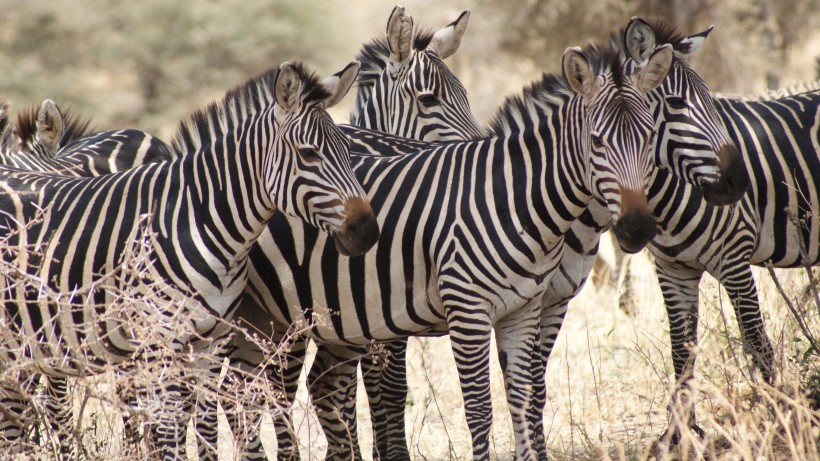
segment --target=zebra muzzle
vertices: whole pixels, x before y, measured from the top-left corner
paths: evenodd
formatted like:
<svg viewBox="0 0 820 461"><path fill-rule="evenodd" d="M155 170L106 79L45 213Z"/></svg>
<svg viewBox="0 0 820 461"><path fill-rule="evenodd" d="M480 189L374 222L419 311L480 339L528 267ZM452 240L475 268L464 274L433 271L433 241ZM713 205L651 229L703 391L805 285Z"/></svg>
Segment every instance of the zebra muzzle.
<svg viewBox="0 0 820 461"><path fill-rule="evenodd" d="M345 218L341 227L334 235L335 244L338 251L342 254L348 256L356 256L364 254L376 244L380 234L380 229L375 215L368 201L358 197L348 199L345 209Z"/></svg>
<svg viewBox="0 0 820 461"><path fill-rule="evenodd" d="M622 250L626 253L636 253L645 247L656 236L656 228L654 219L649 210L645 194L641 192L627 189L621 191L621 215L615 224L613 231Z"/></svg>
<svg viewBox="0 0 820 461"><path fill-rule="evenodd" d="M733 145L725 145L717 153L721 175L719 180L702 186L704 199L710 204L718 206L729 205L735 203L743 197L746 191L750 181L748 173L743 159L737 148Z"/></svg>

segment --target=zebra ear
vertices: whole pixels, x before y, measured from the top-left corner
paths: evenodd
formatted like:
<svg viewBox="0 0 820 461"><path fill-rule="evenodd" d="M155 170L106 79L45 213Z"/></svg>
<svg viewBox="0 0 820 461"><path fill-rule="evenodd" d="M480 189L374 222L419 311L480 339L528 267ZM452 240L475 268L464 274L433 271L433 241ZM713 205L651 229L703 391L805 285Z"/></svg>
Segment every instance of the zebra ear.
<svg viewBox="0 0 820 461"><path fill-rule="evenodd" d="M413 21L411 16L405 14L405 9L400 6L396 6L391 13L387 26L387 39L390 52L390 62L394 68L400 67L408 61L411 55L413 38Z"/></svg>
<svg viewBox="0 0 820 461"><path fill-rule="evenodd" d="M629 57L638 64L642 64L646 62L655 48L655 35L654 31L650 25L640 17L632 17L624 31L623 38L623 42Z"/></svg>
<svg viewBox="0 0 820 461"><path fill-rule="evenodd" d="M62 114L54 101L46 98L42 103L36 120L37 134L37 139L40 144L50 152L55 153L59 150L59 142L62 137L64 130L64 122Z"/></svg>
<svg viewBox="0 0 820 461"><path fill-rule="evenodd" d="M664 44L654 50L645 64L636 74L638 87L642 92L647 93L653 90L661 84L668 74L672 62L673 54L673 50L671 44Z"/></svg>
<svg viewBox="0 0 820 461"><path fill-rule="evenodd" d="M274 84L274 97L277 106L286 113L295 109L298 105L302 87L302 83L298 73L294 68L292 64L285 62L280 65Z"/></svg>
<svg viewBox="0 0 820 461"><path fill-rule="evenodd" d="M713 29L714 27L712 24L709 28L702 32L695 34L689 36L675 44L675 51L679 53L684 59L689 59L699 48Z"/></svg>
<svg viewBox="0 0 820 461"><path fill-rule="evenodd" d="M461 40L466 30L470 15L470 11L465 9L454 22L436 32L427 48L437 53L441 59L445 59L454 54L460 45Z"/></svg>
<svg viewBox="0 0 820 461"><path fill-rule="evenodd" d="M562 65L564 77L568 82L571 88L577 93L588 99L594 97L598 90L595 75L587 59L583 54L581 49L577 47L572 47L565 50L562 61Z"/></svg>
<svg viewBox="0 0 820 461"><path fill-rule="evenodd" d="M322 80L321 84L330 95L323 102L323 107L328 108L334 106L346 95L358 76L361 65L359 61L352 61L341 71L333 75Z"/></svg>

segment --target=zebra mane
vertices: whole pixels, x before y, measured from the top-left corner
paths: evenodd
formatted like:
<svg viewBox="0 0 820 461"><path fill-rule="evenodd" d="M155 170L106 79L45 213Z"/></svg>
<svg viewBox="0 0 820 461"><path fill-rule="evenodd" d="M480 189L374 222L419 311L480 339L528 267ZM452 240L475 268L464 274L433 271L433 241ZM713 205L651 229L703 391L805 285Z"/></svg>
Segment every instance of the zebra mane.
<svg viewBox="0 0 820 461"><path fill-rule="evenodd" d="M754 99L761 100L771 100L794 96L804 93L816 91L820 90L820 79L809 82L799 82L793 85L787 87L776 89L768 89L765 93L760 95Z"/></svg>
<svg viewBox="0 0 820 461"><path fill-rule="evenodd" d="M375 84L379 76L387 67L389 61L390 51L386 36L382 35L376 37L369 42L364 44L356 56L356 60L361 61L361 68L357 80L359 92L366 91ZM434 32L428 28L423 30L415 30L415 36L413 42L413 46L414 50L419 51L426 49L434 36Z"/></svg>
<svg viewBox="0 0 820 461"><path fill-rule="evenodd" d="M4 122L0 120L0 130L3 134L2 139L2 146L6 149L17 147L9 145L16 142L21 145L37 142L37 122L40 106L32 106L18 114L16 122L13 126L8 126L8 104L6 101L5 110L5 124L7 129L3 129ZM82 117L74 113L70 107L65 110L59 109L64 125L64 130L59 143L60 147L65 146L78 139L90 135L93 131L91 124L91 117Z"/></svg>
<svg viewBox="0 0 820 461"><path fill-rule="evenodd" d="M183 154L196 151L211 141L212 132L221 135L229 120L241 119L251 113L259 112L270 107L275 103L274 94L274 85L280 68L276 66L249 80L228 92L221 100L212 102L203 109L197 110L189 117L181 121L176 135L171 144L176 154ZM330 94L315 73L298 61L291 64L302 82L301 100L306 104L326 99Z"/></svg>
<svg viewBox="0 0 820 461"><path fill-rule="evenodd" d="M721 99L728 99L745 102L766 101L770 101L800 95L804 93L817 91L820 90L820 79L809 82L799 82L791 86L777 89L767 89L760 93L756 94L742 94L720 93L713 93L713 97Z"/></svg>
<svg viewBox="0 0 820 461"><path fill-rule="evenodd" d="M662 17L656 16L645 19L645 20L655 33L655 43L657 47L666 44L670 44L673 46L673 50L680 52L688 51L681 48L681 43L687 36L682 32L670 21ZM624 31L622 28L619 33L619 37L622 37Z"/></svg>
<svg viewBox="0 0 820 461"><path fill-rule="evenodd" d="M514 126L520 125L521 120L527 120L532 118L532 111L537 111L545 113L555 110L572 98L575 94L568 81L561 75L544 73L540 80L535 81L526 86L520 95L508 96L495 115L491 118L490 127L490 133L500 136L511 132ZM615 85L621 86L627 76L622 53L619 49L609 44L598 44L592 43L583 48L582 52L590 64L595 75L612 74Z"/></svg>

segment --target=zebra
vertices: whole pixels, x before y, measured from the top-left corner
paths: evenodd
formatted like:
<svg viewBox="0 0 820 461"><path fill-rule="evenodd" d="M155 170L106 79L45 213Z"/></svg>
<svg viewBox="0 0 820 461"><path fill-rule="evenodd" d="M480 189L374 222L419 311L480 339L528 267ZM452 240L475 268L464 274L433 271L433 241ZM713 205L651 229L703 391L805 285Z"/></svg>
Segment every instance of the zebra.
<svg viewBox="0 0 820 461"><path fill-rule="evenodd" d="M546 75L542 86L527 91L544 91L554 96L543 104L531 104L532 99L512 98L499 124L508 126L515 134L496 133L480 140L435 145L416 153L400 156L352 155L354 169L377 210L383 233L375 250L360 260L340 261L326 250L326 238L274 217L250 256L252 265L247 295L237 315L267 309L279 326L315 319L310 336L326 345L328 366L336 357L353 356L347 346L420 334L441 334L449 330L459 368L475 458L487 460L491 409L488 391L488 362L490 331L494 326L506 367L519 458L531 450L525 418L528 365L537 329L537 299L555 268L561 247L561 236L596 193L620 216L616 233L634 247L651 238L655 224L644 213L643 179L649 176L652 160L648 147L653 125L643 94L660 83L671 60L671 46L655 51L646 65L633 75L624 74L617 51L605 46L567 49L563 61L564 77ZM311 391L331 446L344 446L346 428L335 434L331 395L344 386L322 372L336 369L315 367L310 374ZM604 153L626 161L610 165ZM346 130L355 146L358 129ZM487 239L491 245L475 245L476 238ZM328 454L332 457L350 457L350 452ZM423 191L433 198L416 198ZM626 185L629 176L638 183ZM289 230L294 236L279 237Z"/></svg>
<svg viewBox="0 0 820 461"><path fill-rule="evenodd" d="M677 386L675 395L686 413L680 417L694 432L703 433L697 426L691 392L696 357L687 345L697 343L698 285L704 272L708 272L722 284L730 298L739 325L744 348L753 356L753 362L765 381L772 382L775 369L774 353L761 314L756 285L749 266L770 264L774 267L786 268L820 264L820 223L816 217L820 207L820 156L818 143L820 104L820 81L816 81L799 92L783 92L780 96L746 100L715 97L714 101L719 115L734 142L739 146L751 178L751 186L739 203L726 209L710 207L694 200L699 197L692 191L692 198L680 193L670 198L673 204L688 200L701 206L683 209L680 217L667 213L659 215L659 234L649 249L655 260L656 271L669 318L673 362ZM661 439L675 442L680 433L671 427Z"/></svg>
<svg viewBox="0 0 820 461"><path fill-rule="evenodd" d="M188 346L204 349L225 335L226 325L219 320L231 317L246 283L248 250L276 208L300 217L331 234L340 254L357 255L365 252L378 240L379 229L372 210L349 166L349 143L324 110L341 100L356 78L360 64L354 61L340 72L321 81L299 63L283 63L228 93L220 103L214 103L182 123L172 145L180 155L173 161L154 163L116 174L91 178L75 178L0 167L3 219L8 249L19 249L20 259L4 254L6 264L29 276L40 277L46 290L66 293L91 284L104 273L110 273L142 222L138 217L148 213L153 265L134 288L150 292L159 280L168 285L158 294L169 303L182 302L194 332L179 336L170 330L168 340L176 352ZM53 334L54 340L26 352L39 361L35 371L60 377L79 372L92 372L105 364L125 362L140 348L116 322L100 331L71 323L81 317L96 318L97 311L84 307L69 318L54 314L50 302L17 285L8 271L3 278L7 301L3 316L15 332L46 339ZM155 432L165 459L176 459L181 430L169 415ZM11 445L22 433L13 417L2 420L3 443ZM185 392L182 382L166 383L166 400L175 406ZM3 364L15 363L14 339L5 334ZM4 415L21 413L24 402L4 387L5 403L16 397L20 404L5 407ZM92 345L90 357L71 356L72 349L84 338ZM93 292L91 302L99 306L111 301L105 293ZM92 238L89 254L76 247L79 238ZM27 243L40 242L43 252L29 254L24 251ZM38 207L43 210L40 221L30 221ZM55 333L40 329L54 321ZM98 254L94 250L101 246L108 251ZM129 200L115 200L124 194Z"/></svg>
<svg viewBox="0 0 820 461"><path fill-rule="evenodd" d="M712 29L686 37L674 31L673 26L654 20L652 26L639 18L633 18L614 42L618 44L623 41L630 43L635 60L640 61L641 50L650 51L656 46L653 27L661 30L657 43L669 43L675 47L675 56L669 73L661 86L649 95L658 133L654 141L657 158L668 157L670 165L683 166L680 176L691 180L697 186L706 189L705 197L720 205L740 199L749 180L736 148L718 118L707 87L699 76L686 64L686 60L697 50ZM536 451L546 459L546 446L543 437L543 411L546 397L543 377L549 353L556 338L569 301L583 286L596 256L599 237L610 225L610 217L603 207L593 202L585 213L571 227L566 236L561 265L542 300L542 340L543 366L535 369L535 403L530 419L534 429ZM405 346L396 341L387 344L390 359L382 374L375 371L364 375L366 387L371 391L370 381L379 383L371 387L381 398L375 399L369 395L372 407L374 400L383 406L382 418L391 424L388 433L377 434L374 445L379 447L379 459L409 459L404 430L404 403L406 399L406 374L404 360ZM721 165L720 179L709 183L697 178L698 169L711 162ZM352 424L350 404L343 412ZM689 106L685 114L680 108L681 100ZM354 401L348 396L348 404Z"/></svg>
<svg viewBox="0 0 820 461"><path fill-rule="evenodd" d="M404 8L397 6L392 11L387 24L386 36L376 38L364 45L355 58L362 63L355 103L350 116L350 124L408 138L429 141L463 140L466 133L470 139L484 136L470 109L465 88L443 61L456 52L467 27L470 14L469 10L463 11L456 20L435 32L416 29L411 16L407 15Z"/></svg>
<svg viewBox="0 0 820 461"><path fill-rule="evenodd" d="M33 108L20 114L15 124L0 132L0 164L30 171L50 172L68 176L98 176L126 170L143 164L173 159L176 155L170 146L161 140L145 132L133 129L114 130L92 133L90 127L90 119L80 119L68 110L64 114L53 100L47 99L42 102L38 111Z"/></svg>
<svg viewBox="0 0 820 461"><path fill-rule="evenodd" d="M749 266L767 264L785 268L820 264L820 224L815 216L820 207L820 190L817 173L820 169L820 155L817 140L820 99L820 80L793 91L787 90L757 99L734 99L709 95L720 121L732 143L738 146L750 183L737 203L725 207L711 206L697 189L683 186L680 180L658 170L650 188L650 206L658 224L658 233L648 247L653 258L670 325L670 338L676 385L670 406L676 413L660 439L662 443L675 444L681 437L681 429L688 428L700 436L704 433L697 425L692 388L696 358L688 345L697 343L699 282L706 271L726 288L738 321L742 341L765 382L773 382L775 367L774 352L761 314L756 285ZM675 43L682 36L667 24L656 20L651 25L655 32L657 43ZM557 334L564 311L557 308L550 321L542 318L542 333L547 328ZM552 344L542 345L542 354L547 358ZM685 47L680 52L691 55L692 47ZM691 101L686 99L687 108L691 108ZM709 30L699 34L705 38ZM704 91L701 100L708 98ZM805 258L800 252L805 247Z"/></svg>
<svg viewBox="0 0 820 461"><path fill-rule="evenodd" d="M49 172L69 176L97 176L126 170L147 163L170 160L176 155L171 147L156 137L138 130L128 129L91 133L90 118L82 119L72 114L70 110L63 112L53 100L45 99L38 109L32 108L21 113L13 126L4 132L5 125L0 122L0 164L31 171ZM53 434L70 427L72 405L66 378L45 376L45 418ZM40 380L39 373L28 376L23 387L29 393L35 382ZM67 441L60 439L60 450L64 457L69 457L71 448ZM132 421L127 419L125 432L134 435L137 430L131 426ZM2 101L4 114L8 112L8 102Z"/></svg>
<svg viewBox="0 0 820 461"><path fill-rule="evenodd" d="M396 6L389 17L385 36L375 38L363 45L356 57L363 64L358 79L356 103L351 114L351 123L376 130L387 130L393 134L428 141L459 140L478 137L482 132L471 111L464 87L443 61L456 52L467 26L469 11L462 12L453 22L433 33L416 26L411 16L402 7ZM236 435L251 434L251 441L240 443L245 457L252 459L265 457L258 431L248 431L241 419L249 418L247 414L240 415L235 407L225 411ZM289 457L297 449L289 412L273 412L280 457ZM237 347L233 363L249 378L255 376L254 370L244 367L245 355L263 354L253 342L238 338L243 347ZM291 349L290 372L299 375L304 349L301 344ZM204 412L203 428L216 428L216 412L212 409ZM216 446L216 431L212 429L198 435L209 445ZM389 152L393 147L382 149L374 145L374 153ZM366 366L367 362L363 362L363 375L368 376L372 374ZM286 394L295 394L295 387L281 390ZM409 141L402 139L397 142L405 147ZM375 402L370 408L377 409Z"/></svg>

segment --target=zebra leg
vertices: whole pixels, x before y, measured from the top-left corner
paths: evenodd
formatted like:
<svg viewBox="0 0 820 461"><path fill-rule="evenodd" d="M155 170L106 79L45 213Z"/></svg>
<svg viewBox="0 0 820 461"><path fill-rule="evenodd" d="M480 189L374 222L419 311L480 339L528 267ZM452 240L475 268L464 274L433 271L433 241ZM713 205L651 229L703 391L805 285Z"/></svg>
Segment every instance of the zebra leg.
<svg viewBox="0 0 820 461"><path fill-rule="evenodd" d="M225 414L234 437L236 458L245 461L262 461L267 460L259 433L259 426L261 419L260 409L264 407L267 400L265 394L253 396L253 408L247 408L251 402L239 395L248 392L253 392L256 375L247 374L230 367L223 381L222 394L226 397L221 400Z"/></svg>
<svg viewBox="0 0 820 461"><path fill-rule="evenodd" d="M672 263L656 259L656 271L666 307L669 320L673 367L675 371L676 383L671 407L673 418L670 427L660 439L676 445L680 437L680 429L689 428L697 431L694 404L694 393L691 385L694 375L696 356L690 352L692 347L697 344L698 310L699 295L698 287L703 271L686 267L680 264Z"/></svg>
<svg viewBox="0 0 820 461"><path fill-rule="evenodd" d="M532 414L531 406L533 394L533 357L541 354L535 354L535 346L539 331L539 319L541 311L540 298L537 298L521 309L506 316L495 325L496 339L500 363L503 371L507 400L511 415L515 437L515 459L537 459L534 444L536 436L530 432L532 428L531 420ZM543 369L540 360L535 364Z"/></svg>
<svg viewBox="0 0 820 461"><path fill-rule="evenodd" d="M442 297L445 303L452 348L456 364L465 407L466 422L471 434L474 460L489 461L489 439L493 414L490 387L490 349L492 326L486 305L466 306L448 306L447 294L442 288ZM453 295L457 295L456 289L452 291Z"/></svg>
<svg viewBox="0 0 820 461"><path fill-rule="evenodd" d="M355 408L355 391L357 366L362 356L367 352L367 348L317 344L317 351L314 362L308 375L308 383L313 405L326 437L328 445L326 458L331 459L347 460L351 459L362 460L358 443L356 418L344 410L348 408ZM351 406L350 399L354 399Z"/></svg>
<svg viewBox="0 0 820 461"><path fill-rule="evenodd" d="M15 382L9 382L4 377L0 382L0 452L8 454L17 453L21 452L24 444L23 436L28 425L25 420L25 413L27 408L30 404L30 399L26 398L21 387L25 385L25 382L21 385Z"/></svg>
<svg viewBox="0 0 820 461"><path fill-rule="evenodd" d="M539 353L533 354L532 368L533 376L533 394L529 419L533 434L533 447L539 459L547 459L547 448L544 436L543 417L547 399L546 380L546 369L551 352L555 344L567 311L569 299L559 299L548 294L542 300L542 306L540 318L539 338L540 344Z"/></svg>
<svg viewBox="0 0 820 461"><path fill-rule="evenodd" d="M407 339L402 339L389 342L382 343L386 354L386 363L379 363L376 357L365 357L361 362L363 379L368 396L374 433L373 460L409 460L410 456L406 438L405 421L405 409L408 391L406 372Z"/></svg>
<svg viewBox="0 0 820 461"><path fill-rule="evenodd" d="M219 380L223 366L233 347L236 331L226 325L213 334L217 337L207 347L207 353L197 360L196 365L197 372L194 393L196 405L195 431L197 435L198 457L199 461L218 461L218 406L223 400Z"/></svg>
<svg viewBox="0 0 820 461"><path fill-rule="evenodd" d="M291 417L291 408L296 396L299 378L304 365L307 343L307 339L303 337L293 338L293 341L283 354L277 354L276 362L268 365L269 384L274 388L274 395L283 397L276 404L276 408L272 414L272 418L276 434L278 447L277 456L277 461L296 461L300 459L299 447ZM263 452L261 441L258 437L249 444L249 448L258 446L259 452Z"/></svg>
<svg viewBox="0 0 820 461"><path fill-rule="evenodd" d="M753 358L755 365L761 372L766 382L771 383L773 376L774 354L772 346L765 329L765 325L761 314L755 282L748 261L731 266L727 265L722 268L718 278L726 289L732 303L738 323L744 348Z"/></svg>
<svg viewBox="0 0 820 461"><path fill-rule="evenodd" d="M189 384L179 380L170 379L161 383L155 390L154 396L161 405L161 411L151 423L152 439L160 453L160 458L164 461L180 461L186 459L184 451L184 443L191 406L190 404L191 390Z"/></svg>
<svg viewBox="0 0 820 461"><path fill-rule="evenodd" d="M69 392L68 385L68 380L65 378L46 376L46 396L45 409L51 433L57 437L59 442L59 450L63 458L67 459L71 458L71 453L74 440L74 434L72 422L73 418L73 406L72 397Z"/></svg>

